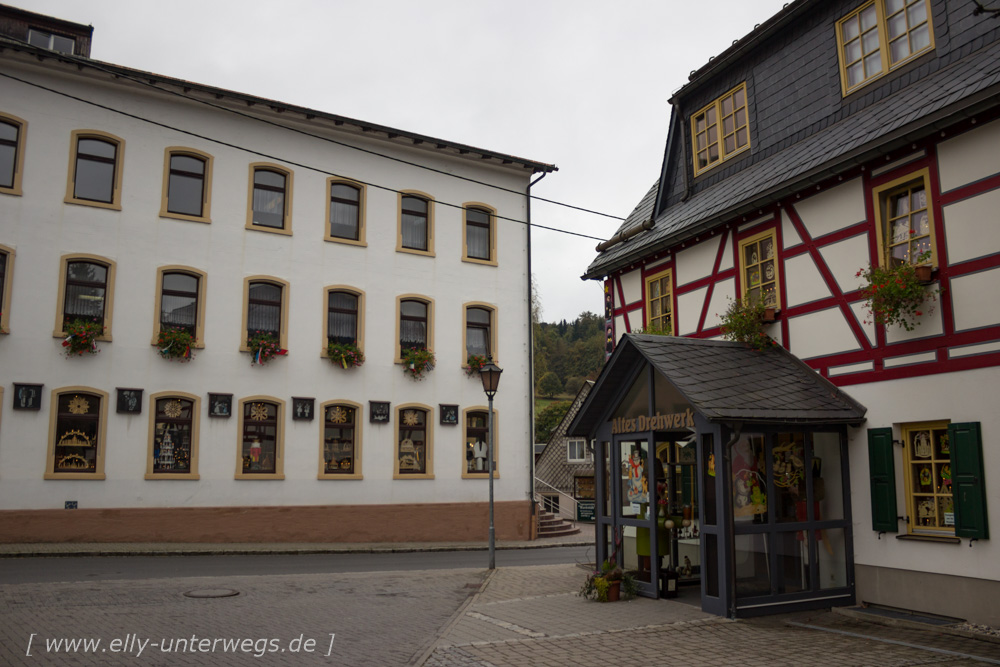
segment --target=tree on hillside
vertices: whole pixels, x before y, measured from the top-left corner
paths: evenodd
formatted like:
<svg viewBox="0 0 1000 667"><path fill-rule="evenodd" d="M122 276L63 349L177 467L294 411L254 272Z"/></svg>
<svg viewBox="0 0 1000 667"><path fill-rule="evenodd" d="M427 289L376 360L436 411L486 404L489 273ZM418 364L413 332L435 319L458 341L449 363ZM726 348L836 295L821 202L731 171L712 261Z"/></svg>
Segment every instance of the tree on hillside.
<svg viewBox="0 0 1000 667"><path fill-rule="evenodd" d="M563 384L556 373L549 371L542 377L537 391L543 396L551 398L560 393L563 389Z"/></svg>
<svg viewBox="0 0 1000 667"><path fill-rule="evenodd" d="M549 440L553 432L565 416L571 406L571 402L567 401L559 401L551 404L536 414L535 425L535 441L541 443Z"/></svg>

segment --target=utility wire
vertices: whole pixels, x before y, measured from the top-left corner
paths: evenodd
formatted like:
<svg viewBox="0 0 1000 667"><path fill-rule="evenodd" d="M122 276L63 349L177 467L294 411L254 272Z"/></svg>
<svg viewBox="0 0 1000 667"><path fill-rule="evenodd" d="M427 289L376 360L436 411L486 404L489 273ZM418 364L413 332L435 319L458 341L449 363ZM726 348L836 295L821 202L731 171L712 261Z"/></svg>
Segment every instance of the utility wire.
<svg viewBox="0 0 1000 667"><path fill-rule="evenodd" d="M146 79L130 75L104 67L89 59L69 54L61 54L57 57L66 59L80 66L84 66L178 97L262 123L330 143L440 174L514 194L525 195L519 191L475 179L382 153L296 128L291 127L251 114L167 88L161 87ZM624 222L625 218L529 194L530 198L540 201ZM14 38L10 39L24 45L31 46L28 42Z"/></svg>
<svg viewBox="0 0 1000 667"><path fill-rule="evenodd" d="M99 103L37 83L14 76L0 71L0 76L67 98L136 120L251 154L330 176L350 180L374 188L399 194L400 190L375 183L368 182L274 155L252 149L170 125ZM531 227L604 242L605 239L580 233L493 214L494 218L522 224ZM434 204L465 210L463 205L433 199ZM523 196L524 192L509 191Z"/></svg>

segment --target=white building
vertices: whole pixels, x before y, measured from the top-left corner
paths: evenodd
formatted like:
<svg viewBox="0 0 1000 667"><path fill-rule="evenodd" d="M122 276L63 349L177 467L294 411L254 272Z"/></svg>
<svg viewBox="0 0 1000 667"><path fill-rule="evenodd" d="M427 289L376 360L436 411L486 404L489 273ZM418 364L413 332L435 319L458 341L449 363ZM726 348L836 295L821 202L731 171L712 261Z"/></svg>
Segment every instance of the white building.
<svg viewBox="0 0 1000 667"><path fill-rule="evenodd" d="M997 625L1000 621L1000 546L989 536L1000 515L1000 297L1000 226L996 225L1000 193L1000 34L993 19L974 4L928 0L796 0L697 71L674 94L663 172L613 239L603 246L583 277L604 280L610 344L643 328L695 339L720 339L722 316L734 298L762 301L777 312L765 331L826 383L825 395L864 406L831 418L816 396L805 401L791 389L812 384L809 377L790 372L770 386L758 386L746 358L724 345L678 345L639 335L620 344L569 433L598 438L598 492L619 508L625 483L613 476L602 488L602 474L635 451L652 477L657 460L684 473L687 486L670 488L695 510L703 609L734 616L857 602L914 610ZM907 327L877 323L866 310L861 269L914 264L932 268L923 301ZM658 529L639 501L598 518L599 554L612 555L618 540ZM650 411L670 396L669 385L697 412L696 423L664 427ZM627 368L654 367L662 396L629 405ZM656 568L642 583L655 595ZM699 354L730 362L709 368Z"/></svg>
<svg viewBox="0 0 1000 667"><path fill-rule="evenodd" d="M529 538L531 531L530 475L531 447L528 194L531 175L555 170L551 165L88 59L91 28L5 7L9 35L0 45L0 483L0 539L7 541L374 541L486 540L487 476L468 459L472 444L484 438L486 400L479 378L465 374L470 354L490 354L505 373L495 401L497 532L499 538ZM404 373L406 349L430 349L437 361L419 382ZM329 343L355 344L365 363L352 369L327 357ZM96 354L65 355L84 339L68 335L90 322L100 333ZM251 347L259 332L271 333L275 349L288 350L259 365ZM183 337L172 345L159 334L171 331Z"/></svg>

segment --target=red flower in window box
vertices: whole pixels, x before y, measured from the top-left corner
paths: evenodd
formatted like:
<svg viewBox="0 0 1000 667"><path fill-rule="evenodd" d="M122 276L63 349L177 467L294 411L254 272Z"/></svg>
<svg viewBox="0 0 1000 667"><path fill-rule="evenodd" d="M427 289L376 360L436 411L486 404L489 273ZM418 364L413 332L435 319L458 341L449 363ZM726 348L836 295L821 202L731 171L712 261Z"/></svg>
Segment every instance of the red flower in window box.
<svg viewBox="0 0 1000 667"><path fill-rule="evenodd" d="M287 355L287 350L280 347L280 343L278 337L268 332L256 331L248 337L247 345L251 354L251 365L254 366L267 364L272 359L277 356L283 356Z"/></svg>
<svg viewBox="0 0 1000 667"><path fill-rule="evenodd" d="M156 345L159 353L164 359L184 362L192 360L194 356L192 349L197 340L187 329L176 327L165 327L160 330Z"/></svg>
<svg viewBox="0 0 1000 667"><path fill-rule="evenodd" d="M103 325L95 322L79 319L75 319L66 323L64 327L67 336L62 343L62 347L67 348L63 351L67 357L80 356L84 354L96 354L100 352L96 344L96 340L104 331Z"/></svg>

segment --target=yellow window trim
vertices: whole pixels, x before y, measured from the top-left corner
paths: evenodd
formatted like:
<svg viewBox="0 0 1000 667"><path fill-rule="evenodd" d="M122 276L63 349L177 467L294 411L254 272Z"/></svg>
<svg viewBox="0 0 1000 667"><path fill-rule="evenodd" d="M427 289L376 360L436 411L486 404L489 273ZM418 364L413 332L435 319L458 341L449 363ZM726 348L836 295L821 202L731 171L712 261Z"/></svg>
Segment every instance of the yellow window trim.
<svg viewBox="0 0 1000 667"><path fill-rule="evenodd" d="M666 277L669 285L669 296L671 308L670 315L670 319L671 323L669 335L676 336L676 310L674 306L674 287L672 273L672 269L666 269L646 278L645 281L645 302L644 325L647 329L652 326L651 322L652 302L650 285L658 282Z"/></svg>
<svg viewBox="0 0 1000 667"><path fill-rule="evenodd" d="M884 0L870 0L836 22L836 37L842 96L846 97L873 82L920 56L935 49L935 38L931 7L928 1L924 0L927 14L927 21L929 36L929 44L919 51L914 52L905 58L894 64L890 65L887 23L885 15ZM846 66L846 56L844 48L845 43L843 31L843 25L873 5L876 9L881 69L880 73L874 75L854 85L849 87Z"/></svg>
<svg viewBox="0 0 1000 667"><path fill-rule="evenodd" d="M403 190L398 192L397 201L397 237L396 252L435 257L434 240L434 229L435 201L433 197L426 193L415 190ZM427 204L427 251L403 247L402 232L402 201L403 197L414 197L426 200Z"/></svg>
<svg viewBox="0 0 1000 667"><path fill-rule="evenodd" d="M283 480L285 477L283 469L285 442L285 401L275 397L263 395L257 395L239 399L238 404L238 424L235 480ZM277 406L276 425L275 473L243 473L243 460L244 406L250 402L263 402L272 403Z"/></svg>
<svg viewBox="0 0 1000 667"><path fill-rule="evenodd" d="M147 458L147 464L145 476L145 480L196 480L201 479L198 471L198 437L200 429L201 400L199 396L183 392L171 391L156 392L149 396L149 428ZM154 472L154 449L156 414L156 405L157 401L165 398L178 398L193 402L192 412L190 462L188 473L178 473Z"/></svg>
<svg viewBox="0 0 1000 667"><path fill-rule="evenodd" d="M68 386L53 389L50 395L50 421L47 451L43 479L50 480L102 480L106 479L105 470L105 463L107 416L109 394L96 388L84 386ZM100 397L100 412L98 420L98 440L96 451L95 471L91 473L53 472L58 415L58 405L60 395L69 393L82 393L94 395Z"/></svg>
<svg viewBox="0 0 1000 667"><path fill-rule="evenodd" d="M160 332L160 312L162 300L162 286L165 273L180 273L187 274L198 279L197 307L195 333L196 340L192 347L202 350L205 346L204 330L205 320L205 296L207 292L207 274L193 267L181 265L165 265L157 268L155 288L154 318L153 333L150 345L156 346Z"/></svg>
<svg viewBox="0 0 1000 667"><path fill-rule="evenodd" d="M322 336L322 346L320 352L320 356L325 359L329 358L327 351L329 331L329 320L328 316L329 296L330 292L344 292L349 293L357 297L357 346L363 355L365 334L364 324L365 320L365 292L355 287L346 285L331 285L323 288L323 298L321 311L323 315Z"/></svg>
<svg viewBox="0 0 1000 667"><path fill-rule="evenodd" d="M770 237L773 249L773 262L775 274L773 281L775 285L775 310L779 311L782 307L781 294L781 267L778 258L778 250L776 230L772 228L739 241L738 246L738 259L737 264L739 271L740 299L745 298L750 290L745 275L746 266L744 248L749 245ZM764 258L758 263L762 264L767 258ZM761 284L765 283L762 279Z"/></svg>
<svg viewBox="0 0 1000 667"><path fill-rule="evenodd" d="M432 407L424 404L414 403L407 403L396 407L396 426L394 434L394 449L393 460L394 464L393 479L406 480L430 480L435 478L433 471L433 437L434 411ZM399 466L399 437L402 426L402 413L409 409L418 409L426 412L425 423L426 452L425 473L415 474L401 472Z"/></svg>
<svg viewBox="0 0 1000 667"><path fill-rule="evenodd" d="M18 126L18 135L14 165L13 181L11 187L0 187L0 193L5 194L19 196L23 194L22 185L23 167L26 144L26 138L28 122L16 116L6 113L0 112L0 120Z"/></svg>
<svg viewBox="0 0 1000 667"><path fill-rule="evenodd" d="M245 229L262 232L292 236L293 171L276 163L264 162L256 162L249 165L249 177L247 215ZM254 178L256 170L272 171L284 175L286 179L284 216L282 222L282 229L253 224L253 206Z"/></svg>
<svg viewBox="0 0 1000 667"><path fill-rule="evenodd" d="M281 316L279 342L280 348L288 349L288 316L290 292L290 283L274 276L260 275L244 277L242 307L242 315L240 324L241 330L239 352L249 352L247 329L249 287L251 282L265 282L281 287Z"/></svg>
<svg viewBox="0 0 1000 667"><path fill-rule="evenodd" d="M921 180L926 195L931 255L929 263L933 268L938 266L935 237L934 205L930 185L929 168L923 168L900 177L872 189L872 199L877 221L876 232L878 247L878 259L881 266L888 266L888 247L886 243L887 201L889 197L894 191L917 182Z"/></svg>
<svg viewBox="0 0 1000 667"><path fill-rule="evenodd" d="M919 431L946 430L950 422L946 420L929 422L909 423L901 426L901 434L904 445L903 450L903 468L904 488L907 518L907 534L923 534L954 535L954 527L914 526L917 516L916 494L921 493L914 490L911 469L913 462L909 455L910 439L910 434ZM944 495L935 493L930 495Z"/></svg>
<svg viewBox="0 0 1000 667"><path fill-rule="evenodd" d="M178 146L165 148L163 181L161 197L161 208L158 216L165 218L205 223L211 223L211 204L213 156L203 151L191 148ZM192 157L204 161L205 169L203 179L202 208L202 216L195 216L168 211L168 199L170 168L171 158L176 155Z"/></svg>
<svg viewBox="0 0 1000 667"><path fill-rule="evenodd" d="M11 305L13 275L14 271L15 249L12 247L0 244L0 254L6 255L5 274L2 276L3 280L3 292L0 296L0 334L10 334L9 324Z"/></svg>
<svg viewBox="0 0 1000 667"><path fill-rule="evenodd" d="M366 200L367 192L365 184L346 178L331 177L326 180L326 215L324 223L324 240L331 242L363 247L367 247L366 238ZM330 219L332 204L330 191L331 186L338 183L352 186L359 190L359 205L358 240L348 239L331 235Z"/></svg>
<svg viewBox="0 0 1000 667"><path fill-rule="evenodd" d="M336 399L321 403L317 415L320 421L318 474L317 480L363 480L362 465L362 449L363 419L364 409L362 405L353 401ZM341 405L354 408L355 414L354 472L349 474L325 473L325 460L324 456L325 442L325 432L326 410L337 405Z"/></svg>
<svg viewBox="0 0 1000 667"><path fill-rule="evenodd" d="M66 283L68 263L78 261L85 261L104 265L107 269L107 279L105 293L104 322L104 333L95 340L106 342L112 342L112 329L116 263L108 258L92 254L78 253L69 255L63 255L60 259L60 269L57 308L53 337L58 338L65 338L67 335L63 328Z"/></svg>
<svg viewBox="0 0 1000 667"><path fill-rule="evenodd" d="M122 184L124 167L125 140L121 138L106 132L95 130L75 130L71 133L67 187L64 202L66 203L121 211ZM116 145L116 151L114 181L112 185L112 202L102 202L76 198L75 195L76 165L79 140L90 138L102 140Z"/></svg>
<svg viewBox="0 0 1000 667"><path fill-rule="evenodd" d="M497 251L497 230L496 209L480 202L467 202L462 205L463 216L462 227L462 261L470 263L492 266L498 266ZM489 251L490 259L486 260L469 256L467 237L468 225L467 214L469 209L476 209L489 215Z"/></svg>
<svg viewBox="0 0 1000 667"><path fill-rule="evenodd" d="M489 479L489 472L468 472L465 454L466 441L468 424L468 415L472 412L488 412L488 406L472 406L463 410L462 415L462 436L461 477L464 479ZM494 451L494 466L493 475L494 479L500 479L500 474L499 469L500 459L499 455L500 451L499 424L498 411L494 407L493 414L493 432L492 436Z"/></svg>
<svg viewBox="0 0 1000 667"><path fill-rule="evenodd" d="M730 159L751 149L749 101L745 81L717 98L711 103L698 110L690 116L692 163L695 177L714 168ZM722 129L722 115L721 102L741 89L743 93L746 118L747 142L745 146L738 148L729 154L724 151L724 137ZM698 133L696 127L696 119L714 106L716 114L717 140L715 142L719 149L719 159L699 169L697 156L698 152L696 138Z"/></svg>
<svg viewBox="0 0 1000 667"><path fill-rule="evenodd" d="M394 363L399 364L403 363L401 352L400 340L401 322L401 301L412 300L423 302L427 305L427 349L433 353L434 347L434 300L427 296L416 294L406 294L397 296L395 306L395 319L396 321L394 343L395 354Z"/></svg>

